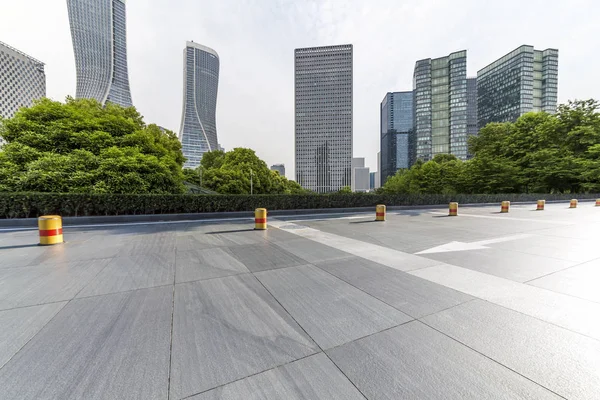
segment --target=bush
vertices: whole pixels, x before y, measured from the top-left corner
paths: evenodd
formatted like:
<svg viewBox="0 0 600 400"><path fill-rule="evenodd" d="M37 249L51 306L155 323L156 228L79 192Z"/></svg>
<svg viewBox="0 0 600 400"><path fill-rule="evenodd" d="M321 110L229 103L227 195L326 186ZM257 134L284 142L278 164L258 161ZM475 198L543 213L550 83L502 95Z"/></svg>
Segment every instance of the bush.
<svg viewBox="0 0 600 400"><path fill-rule="evenodd" d="M91 216L192 213L239 211L252 211L256 208L263 207L271 210L314 209L372 207L378 204L393 206L442 205L455 201L463 204L474 203L498 203L504 200L517 201L534 201L539 199L554 200L568 200L572 198L600 198L600 195L548 194L487 194L483 195L419 194L333 194L319 195L315 194L299 195L201 195L188 194L172 195L148 194L87 194L71 193L67 194L45 193L0 193L0 218L33 218L41 215L56 214L63 216Z"/></svg>

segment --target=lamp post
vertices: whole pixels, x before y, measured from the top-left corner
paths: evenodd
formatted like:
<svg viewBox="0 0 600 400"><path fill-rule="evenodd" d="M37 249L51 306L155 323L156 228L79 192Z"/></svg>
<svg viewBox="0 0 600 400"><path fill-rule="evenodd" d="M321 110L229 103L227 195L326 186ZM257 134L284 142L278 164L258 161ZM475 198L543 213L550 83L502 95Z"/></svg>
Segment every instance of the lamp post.
<svg viewBox="0 0 600 400"><path fill-rule="evenodd" d="M253 172L251 168L250 168L251 184L251 195L253 195Z"/></svg>

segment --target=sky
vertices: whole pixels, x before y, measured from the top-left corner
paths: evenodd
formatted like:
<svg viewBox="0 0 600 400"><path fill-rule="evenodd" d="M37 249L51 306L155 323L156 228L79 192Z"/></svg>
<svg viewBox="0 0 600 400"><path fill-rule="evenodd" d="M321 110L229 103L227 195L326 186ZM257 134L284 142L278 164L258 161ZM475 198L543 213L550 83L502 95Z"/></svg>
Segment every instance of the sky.
<svg viewBox="0 0 600 400"><path fill-rule="evenodd" d="M418 59L441 57L458 50L467 49L468 76L475 76L478 70L523 44L533 45L536 49L559 48L559 104L574 99L600 98L600 82L598 71L600 63L600 3L596 0L508 0L491 2L479 0L127 0L127 34L129 73L133 102L148 123L155 123L177 132L181 121L183 81L183 51L186 41L192 40L215 49L219 53L221 66L217 108L217 132L220 143L228 150L237 147L251 147L269 165L284 162L288 178L294 178L294 48L350 43L354 45L354 157L366 157L366 164L375 172L379 140L380 103L387 92L411 90L414 65ZM75 96L76 77L66 0L0 0L0 40L44 62L46 67L48 97L62 102L67 95Z"/></svg>

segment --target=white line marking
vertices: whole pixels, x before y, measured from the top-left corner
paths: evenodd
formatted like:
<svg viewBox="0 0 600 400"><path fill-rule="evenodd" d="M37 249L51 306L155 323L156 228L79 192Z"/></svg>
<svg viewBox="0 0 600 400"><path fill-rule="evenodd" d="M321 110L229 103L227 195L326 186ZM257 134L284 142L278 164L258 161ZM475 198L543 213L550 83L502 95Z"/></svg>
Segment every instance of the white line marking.
<svg viewBox="0 0 600 400"><path fill-rule="evenodd" d="M519 234L515 235L467 243L463 242L454 241L443 245L437 246L414 254L418 255L423 254L428 254L448 252L488 249L486 245L491 244L504 242L528 238L533 235L527 234Z"/></svg>

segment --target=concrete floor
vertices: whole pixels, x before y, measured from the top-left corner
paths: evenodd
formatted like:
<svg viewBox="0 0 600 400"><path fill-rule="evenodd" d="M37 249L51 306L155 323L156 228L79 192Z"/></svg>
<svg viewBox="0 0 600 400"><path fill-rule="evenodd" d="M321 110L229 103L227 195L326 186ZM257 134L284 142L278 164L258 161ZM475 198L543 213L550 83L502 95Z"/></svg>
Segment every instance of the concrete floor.
<svg viewBox="0 0 600 400"><path fill-rule="evenodd" d="M252 221L163 223L65 228L65 245L38 247L36 231L0 230L0 399L533 399L600 399L600 207L581 202L576 210L565 204L547 204L545 212L532 211L536 206L512 206L510 214L499 214L500 208L460 208L458 217L447 217L446 209L390 212L386 223L373 222L374 215L347 215L326 219L320 216L271 218L269 231L252 231Z"/></svg>

